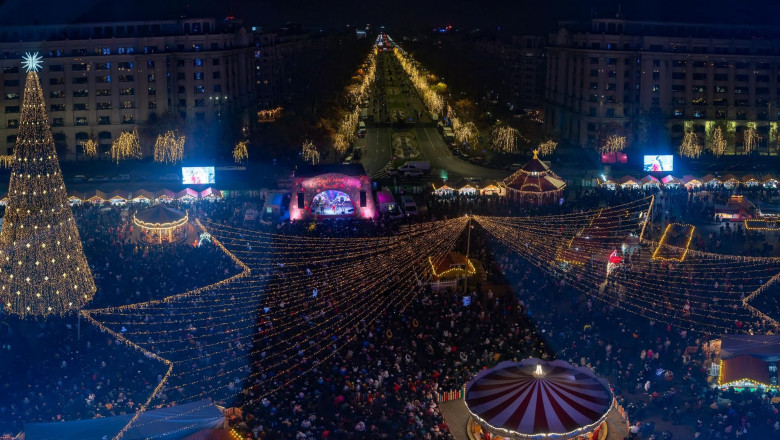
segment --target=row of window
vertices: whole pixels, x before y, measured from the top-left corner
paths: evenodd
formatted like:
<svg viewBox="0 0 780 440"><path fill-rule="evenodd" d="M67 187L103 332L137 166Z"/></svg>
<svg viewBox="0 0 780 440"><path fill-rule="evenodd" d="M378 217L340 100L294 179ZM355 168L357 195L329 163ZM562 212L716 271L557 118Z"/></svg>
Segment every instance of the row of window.
<svg viewBox="0 0 780 440"><path fill-rule="evenodd" d="M120 124L135 124L135 117L132 115L122 115L120 119ZM111 116L98 116L97 121L97 125L111 125ZM74 126L89 126L88 121L86 117L76 117L74 120ZM52 118L52 127L60 127L65 126L64 118ZM18 128L19 124L18 119L11 119L7 121L7 128Z"/></svg>
<svg viewBox="0 0 780 440"><path fill-rule="evenodd" d="M697 94L702 94L707 92L707 86L701 85L693 85L691 88L691 92ZM673 93L686 93L686 86L681 84L674 84L670 86ZM748 95L750 90L749 87L743 86L738 86L733 89L734 94L741 95L739 94ZM723 94L728 93L730 87L726 86L716 85L713 89L715 93ZM755 87L755 94L760 95L769 95L769 88L765 87ZM617 86L615 82L605 83L604 90L609 91L617 90ZM652 84L650 90L654 93L660 93L662 87L658 84ZM599 82L589 82L589 89L594 90L599 90ZM624 90L626 91L630 90L630 83L626 82L624 85ZM636 87L638 90L639 86L637 83ZM778 93L780 93L780 89L778 89Z"/></svg>
<svg viewBox="0 0 780 440"><path fill-rule="evenodd" d="M130 46L111 48L113 47L98 47L90 49L72 49L69 56L85 56L94 55L98 56L132 54L139 52L146 54L153 54L159 52L159 47L155 45L149 45L139 49ZM198 52L206 50L206 44L198 43L188 45L178 43L175 47L171 46L166 46L166 51L172 51L183 52L187 50ZM46 52L50 58L68 56L68 54L65 50L57 49ZM221 50L220 43L212 42L209 46L210 50Z"/></svg>
<svg viewBox="0 0 780 440"><path fill-rule="evenodd" d="M663 45L659 44L650 44L648 50L655 52L679 52L677 53L689 52L688 46L676 44ZM752 49L748 47L737 47L733 49L733 54L738 54L747 55L753 53L760 55L769 55L773 54L772 48L758 48ZM605 43L604 48L608 50L621 50L639 50L642 48L638 45L633 45L629 43L625 43L621 45L617 43ZM710 48L706 46L694 46L690 48L690 52L695 53L700 53L705 54L710 52ZM727 47L713 47L711 53L720 54L728 54L732 53L731 48ZM603 45L598 42L590 42L590 49L601 50ZM585 42L579 42L578 47L585 47Z"/></svg>
<svg viewBox="0 0 780 440"><path fill-rule="evenodd" d="M728 68L733 65L737 69L749 69L751 68L767 70L771 68L770 63L764 62L748 63L750 62L734 62L720 61L716 62L702 61L674 60L671 65L674 67L686 67L689 65L695 68L704 68L709 65L715 68L722 69ZM598 65L603 60L604 65L617 65L620 59L616 58L608 58L590 57L588 62L592 65ZM625 66L631 65L632 61L637 64L641 64L641 58L623 58ZM661 60L656 59L652 61L652 67L661 67Z"/></svg>
<svg viewBox="0 0 780 440"><path fill-rule="evenodd" d="M699 119L703 119L707 118L707 111L699 109L695 109L689 114L694 118ZM720 109L716 109L713 113L714 119L726 119L728 114L726 110ZM735 120L748 120L748 114L746 110L736 110L735 115ZM672 118L683 118L686 116L681 108L675 108L672 112ZM768 120L768 111L757 112L756 119L759 120ZM780 120L780 111L777 116Z"/></svg>
<svg viewBox="0 0 780 440"><path fill-rule="evenodd" d="M193 75L193 79L196 80L204 80L205 78L204 72L194 72ZM221 72L219 71L215 71L213 72L212 73L212 78L215 79L221 79ZM187 75L183 72L179 72L177 75L177 80L185 80Z"/></svg>
<svg viewBox="0 0 780 440"><path fill-rule="evenodd" d="M71 82L72 84L79 85L89 84L89 77L74 77ZM95 76L95 83L103 84L112 82L111 75L105 76ZM49 85L65 85L65 78L61 77L56 77L54 78L49 78ZM119 82L135 82L135 75L119 75ZM12 86L18 86L19 84L18 80L5 80L3 84L7 87ZM155 78L154 75L148 75L147 79L151 82L155 82Z"/></svg>
<svg viewBox="0 0 780 440"><path fill-rule="evenodd" d="M204 86L200 85L196 85L195 87L194 85L194 93L197 94L202 94L206 92L206 90ZM221 85L218 84L213 86L213 92L216 93L220 93L222 92ZM182 94L187 92L185 86L179 86L178 89L178 93Z"/></svg>

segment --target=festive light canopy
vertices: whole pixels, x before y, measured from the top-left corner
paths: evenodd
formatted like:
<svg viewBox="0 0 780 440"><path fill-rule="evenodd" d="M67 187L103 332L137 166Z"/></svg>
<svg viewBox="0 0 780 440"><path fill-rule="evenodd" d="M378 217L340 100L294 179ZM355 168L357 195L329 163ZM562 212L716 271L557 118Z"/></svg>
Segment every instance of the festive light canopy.
<svg viewBox="0 0 780 440"><path fill-rule="evenodd" d="M505 361L490 369L480 371L466 386L465 402L469 412L481 427L495 435L516 439L543 439L553 435L568 438L591 432L606 418L613 399L608 383L597 376L588 367L575 367L562 360L548 362L532 358L519 362Z"/></svg>
<svg viewBox="0 0 780 440"><path fill-rule="evenodd" d="M217 224L206 225L214 244L226 251L243 270L239 274L210 286L159 300L125 306L83 311L85 317L121 341L168 366L168 371L154 388L138 413L151 406L182 403L207 397L230 402L240 398L236 405L252 405L321 365L346 343L347 335L369 328L376 317L389 310L402 310L421 291L420 283L430 276L428 256L435 258L451 251L466 225L465 217L451 220L404 227L397 236L330 238L265 233ZM256 385L267 391L244 394L244 390ZM164 389L177 389L176 393L159 393ZM182 343L185 337L194 343Z"/></svg>
<svg viewBox="0 0 780 440"><path fill-rule="evenodd" d="M717 333L740 331L744 323L755 321L757 316L777 324L776 320L762 311L764 294L780 277L777 258L746 257L707 253L688 248L687 243L694 235L685 231L671 244L667 238L661 243L645 238L645 228L653 198L649 197L625 204L576 214L534 217L475 217L476 222L495 238L497 243L584 293L591 294L617 308L663 323L678 326L693 326ZM623 260L619 267L607 274L606 258L617 248ZM663 256L671 261L653 260L653 255L660 244L663 249ZM609 287L604 283L608 276L610 281ZM750 293L742 299L741 292Z"/></svg>
<svg viewBox="0 0 780 440"><path fill-rule="evenodd" d="M37 73L36 57L30 58L21 111L19 128L9 187L9 199L0 236L0 299L8 312L23 315L39 315L60 314L80 308L92 298L95 288L90 269L84 256L80 239L69 204L55 149L42 91Z"/></svg>

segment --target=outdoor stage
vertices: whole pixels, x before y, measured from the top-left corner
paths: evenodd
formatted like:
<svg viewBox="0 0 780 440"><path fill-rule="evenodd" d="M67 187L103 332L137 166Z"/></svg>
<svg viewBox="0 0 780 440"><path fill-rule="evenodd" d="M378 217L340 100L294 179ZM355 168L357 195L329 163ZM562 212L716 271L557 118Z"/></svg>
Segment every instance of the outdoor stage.
<svg viewBox="0 0 780 440"><path fill-rule="evenodd" d="M319 165L303 167L296 171L292 187L293 192L290 202L290 219L294 221L312 218L320 219L339 218L353 218L370 219L375 217L376 213L372 195L371 181L360 165Z"/></svg>

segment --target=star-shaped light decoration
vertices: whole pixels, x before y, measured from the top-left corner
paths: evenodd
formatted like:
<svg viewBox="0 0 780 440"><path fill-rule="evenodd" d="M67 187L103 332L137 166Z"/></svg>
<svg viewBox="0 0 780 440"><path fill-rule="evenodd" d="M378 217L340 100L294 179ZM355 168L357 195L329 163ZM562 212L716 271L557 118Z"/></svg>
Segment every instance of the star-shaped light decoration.
<svg viewBox="0 0 780 440"><path fill-rule="evenodd" d="M28 72L32 70L36 72L41 68L42 60L38 52L32 53L26 52L24 56L23 55L23 60L22 65L26 70Z"/></svg>

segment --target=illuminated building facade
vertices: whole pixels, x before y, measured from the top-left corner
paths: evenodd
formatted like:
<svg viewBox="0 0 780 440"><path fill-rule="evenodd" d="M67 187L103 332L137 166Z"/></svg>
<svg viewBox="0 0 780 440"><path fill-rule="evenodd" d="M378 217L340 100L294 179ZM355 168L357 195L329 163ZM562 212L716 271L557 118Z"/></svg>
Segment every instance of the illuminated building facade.
<svg viewBox="0 0 780 440"><path fill-rule="evenodd" d="M616 19L596 19L586 22L561 22L558 31L549 36L545 88L546 113L544 122L563 138L575 144L592 147L600 146L610 134L621 130L639 137L648 132L661 134L644 140L649 144L666 144L674 148L679 145L686 130L691 130L708 144L715 129L720 126L729 141L725 154L741 154L745 152L743 133L752 126L761 138L756 149L761 154L777 154L778 92L778 76L780 72L780 54L776 40L778 32L772 27L678 23L642 22Z"/></svg>
<svg viewBox="0 0 780 440"><path fill-rule="evenodd" d="M25 72L18 66L21 55L28 51L39 51L45 60L40 76L57 151L62 159L80 159L84 157L80 144L88 139L97 140L99 154L105 154L122 131L128 131L147 122L153 123L168 114L187 124L207 123L221 119L226 112L239 113L254 105L255 97L253 51L250 37L243 28L228 21L192 18L175 20L80 23L68 25L3 26L0 32L1 115L0 128L0 154L11 154L16 140Z"/></svg>

